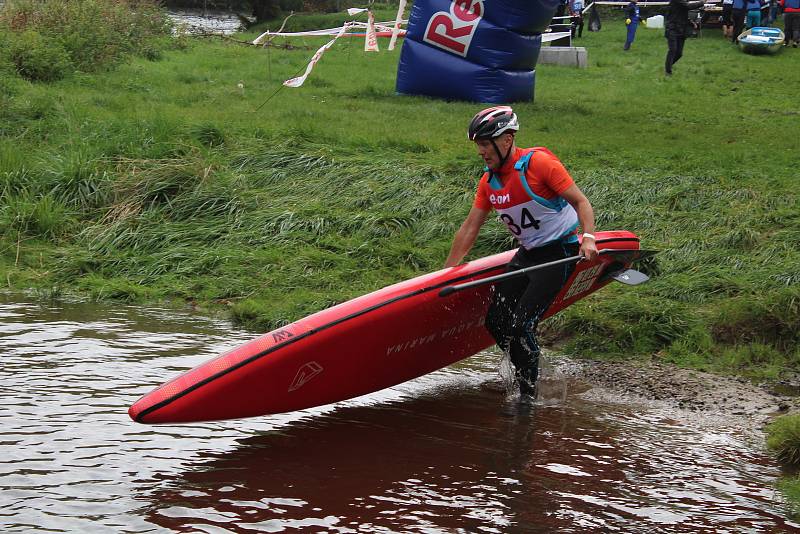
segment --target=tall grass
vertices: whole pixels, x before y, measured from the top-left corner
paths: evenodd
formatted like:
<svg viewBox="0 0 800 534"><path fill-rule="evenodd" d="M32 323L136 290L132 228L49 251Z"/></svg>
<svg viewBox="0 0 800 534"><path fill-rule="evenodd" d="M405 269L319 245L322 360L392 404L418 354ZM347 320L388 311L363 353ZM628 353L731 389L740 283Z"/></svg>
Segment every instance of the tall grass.
<svg viewBox="0 0 800 534"><path fill-rule="evenodd" d="M463 132L467 120L481 105L394 95L394 80L399 51L365 55L360 40L342 40L323 57L303 89L281 88L281 82L301 70L324 39L299 39L295 49L260 49L203 40L154 62L136 58L110 72L75 75L55 85L31 84L4 70L0 78L0 187L7 221L2 244L5 279L18 286L65 287L106 298L140 299L166 297L228 304L235 318L260 329L286 323L327 305L442 266L452 235L468 210L481 167ZM764 378L798 367L797 355L800 218L796 188L796 148L794 102L784 88L800 81L793 49L771 58L741 55L711 29L689 43L672 79L661 74L666 46L661 32L641 29L631 52L623 53L624 24L605 20L602 32L584 35L591 65L585 70L539 66L536 102L514 105L523 126L518 138L522 146L546 145L557 153L595 205L600 229L629 229L641 235L645 247L663 251L646 268L654 280L635 289L610 287L551 321L549 331L570 352L595 356L657 358L685 365ZM46 198L62 207L65 232L46 231L21 215ZM473 258L514 246L500 225L488 223L472 253ZM304 20L293 16L294 29L335 25L338 14ZM26 235L16 259L18 232Z"/></svg>

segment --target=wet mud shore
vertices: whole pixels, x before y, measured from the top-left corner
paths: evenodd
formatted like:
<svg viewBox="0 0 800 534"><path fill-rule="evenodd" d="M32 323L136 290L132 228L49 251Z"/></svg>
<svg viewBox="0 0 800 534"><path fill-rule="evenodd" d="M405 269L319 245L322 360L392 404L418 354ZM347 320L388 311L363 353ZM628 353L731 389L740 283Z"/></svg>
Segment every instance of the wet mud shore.
<svg viewBox="0 0 800 534"><path fill-rule="evenodd" d="M634 401L658 401L682 410L697 412L709 415L738 416L749 419L757 426L763 426L776 416L800 410L800 398L790 393L797 389L797 385L789 382L755 384L744 378L722 376L710 373L680 368L669 364L634 362L617 362L569 359L550 354L550 363L557 374L577 379L591 386Z"/></svg>

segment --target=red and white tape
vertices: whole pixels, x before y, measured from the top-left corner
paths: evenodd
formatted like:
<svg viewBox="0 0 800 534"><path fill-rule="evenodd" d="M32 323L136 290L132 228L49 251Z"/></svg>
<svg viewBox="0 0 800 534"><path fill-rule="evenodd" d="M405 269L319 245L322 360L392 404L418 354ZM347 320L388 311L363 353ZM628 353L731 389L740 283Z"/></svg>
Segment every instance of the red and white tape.
<svg viewBox="0 0 800 534"><path fill-rule="evenodd" d="M283 85L289 87L298 87L302 86L308 76L324 53L334 44L336 40L342 36L351 25L351 23L347 23L341 27L341 28L337 35L327 43L318 49L307 66L304 74L298 77L292 78L283 82Z"/></svg>

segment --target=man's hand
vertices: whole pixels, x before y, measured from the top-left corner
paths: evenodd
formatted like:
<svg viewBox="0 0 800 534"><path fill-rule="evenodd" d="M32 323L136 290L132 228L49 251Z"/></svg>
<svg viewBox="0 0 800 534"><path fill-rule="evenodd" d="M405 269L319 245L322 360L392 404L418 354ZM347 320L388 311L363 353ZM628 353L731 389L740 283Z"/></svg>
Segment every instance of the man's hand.
<svg viewBox="0 0 800 534"><path fill-rule="evenodd" d="M573 184L561 193L562 198L566 199L573 207L577 213L580 226L585 236L582 240L580 254L588 260L594 260L598 254L595 241L592 237L592 233L595 229L594 214L591 204L585 196L575 184Z"/></svg>
<svg viewBox="0 0 800 534"><path fill-rule="evenodd" d="M597 258L598 254L598 250L594 239L586 237L582 241L579 254L584 257L585 260L591 261Z"/></svg>

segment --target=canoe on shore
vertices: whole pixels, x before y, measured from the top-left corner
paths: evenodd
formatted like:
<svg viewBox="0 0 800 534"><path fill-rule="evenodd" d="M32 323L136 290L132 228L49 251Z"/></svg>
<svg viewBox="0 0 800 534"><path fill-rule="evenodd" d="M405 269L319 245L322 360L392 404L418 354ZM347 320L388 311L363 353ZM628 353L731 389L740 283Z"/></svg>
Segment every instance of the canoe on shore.
<svg viewBox="0 0 800 534"><path fill-rule="evenodd" d="M754 27L741 33L738 38L738 43L741 50L746 53L755 54L774 54L781 50L785 38L783 33L779 28L763 27Z"/></svg>

